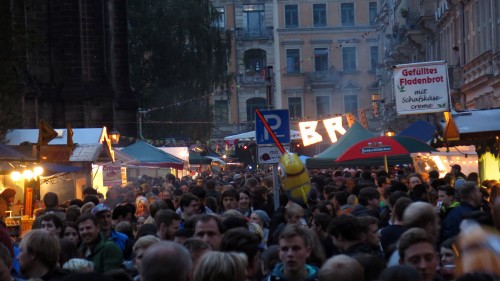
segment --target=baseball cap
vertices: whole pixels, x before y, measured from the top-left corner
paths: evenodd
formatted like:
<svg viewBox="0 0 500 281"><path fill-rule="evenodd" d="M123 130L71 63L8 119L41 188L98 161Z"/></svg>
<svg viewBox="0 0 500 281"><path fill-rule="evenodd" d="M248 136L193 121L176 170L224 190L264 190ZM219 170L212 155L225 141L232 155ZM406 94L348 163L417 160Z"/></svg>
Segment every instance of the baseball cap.
<svg viewBox="0 0 500 281"><path fill-rule="evenodd" d="M453 164L455 165L449 165L453 168L451 169L454 169L460 172L461 170L461 166L457 164Z"/></svg>
<svg viewBox="0 0 500 281"><path fill-rule="evenodd" d="M111 211L111 209L107 206L109 205L101 203L97 205L92 209L91 214L94 215L95 215L101 212L107 211Z"/></svg>
<svg viewBox="0 0 500 281"><path fill-rule="evenodd" d="M241 178L242 176L239 174L235 174L233 178L233 180L237 180Z"/></svg>

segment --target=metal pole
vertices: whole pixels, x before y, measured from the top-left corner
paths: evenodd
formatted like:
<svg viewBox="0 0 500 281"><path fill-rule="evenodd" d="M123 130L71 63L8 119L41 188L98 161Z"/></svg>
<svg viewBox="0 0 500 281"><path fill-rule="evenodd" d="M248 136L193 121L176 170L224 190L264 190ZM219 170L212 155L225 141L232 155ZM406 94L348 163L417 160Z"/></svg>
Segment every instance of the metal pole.
<svg viewBox="0 0 500 281"><path fill-rule="evenodd" d="M274 210L277 210L280 206L280 187L278 173L278 166L279 165L275 164L273 166L273 185L274 197L273 195Z"/></svg>

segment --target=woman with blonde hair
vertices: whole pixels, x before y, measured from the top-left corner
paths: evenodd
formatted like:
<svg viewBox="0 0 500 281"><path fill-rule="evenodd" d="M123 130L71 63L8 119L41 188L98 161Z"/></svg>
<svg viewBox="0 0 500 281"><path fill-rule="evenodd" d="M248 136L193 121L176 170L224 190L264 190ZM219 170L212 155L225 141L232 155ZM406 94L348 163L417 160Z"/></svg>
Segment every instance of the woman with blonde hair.
<svg viewBox="0 0 500 281"><path fill-rule="evenodd" d="M146 197L142 196L138 196L135 201L136 208L135 217L138 218L142 216L147 217L145 218L149 217L149 203Z"/></svg>
<svg viewBox="0 0 500 281"><path fill-rule="evenodd" d="M196 281L246 281L246 276L247 260L244 254L239 254L231 252L228 253L224 252L217 252L210 252L204 255L199 262L194 271L193 280Z"/></svg>

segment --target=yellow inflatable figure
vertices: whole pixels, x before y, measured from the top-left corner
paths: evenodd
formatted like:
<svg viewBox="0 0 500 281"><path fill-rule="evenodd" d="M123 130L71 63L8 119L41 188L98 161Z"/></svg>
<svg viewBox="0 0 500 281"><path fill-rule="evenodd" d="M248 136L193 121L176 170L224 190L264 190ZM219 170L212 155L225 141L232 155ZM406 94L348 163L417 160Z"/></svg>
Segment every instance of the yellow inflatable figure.
<svg viewBox="0 0 500 281"><path fill-rule="evenodd" d="M302 162L296 154L287 151L280 159L280 173L279 175L285 192L290 199L307 204L307 196L311 188L309 175L307 170Z"/></svg>

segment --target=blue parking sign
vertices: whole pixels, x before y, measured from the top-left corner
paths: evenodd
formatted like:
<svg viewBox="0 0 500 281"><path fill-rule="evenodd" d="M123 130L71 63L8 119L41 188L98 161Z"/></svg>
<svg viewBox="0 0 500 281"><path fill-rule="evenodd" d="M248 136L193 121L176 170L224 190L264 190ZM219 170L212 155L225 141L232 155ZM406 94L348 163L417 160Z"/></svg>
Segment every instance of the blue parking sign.
<svg viewBox="0 0 500 281"><path fill-rule="evenodd" d="M262 110L260 111L264 118L267 122L279 141L283 144L287 144L290 143L290 133L289 114L289 110L284 109L280 110ZM264 123L256 115L256 144L274 144L272 137L266 129Z"/></svg>

